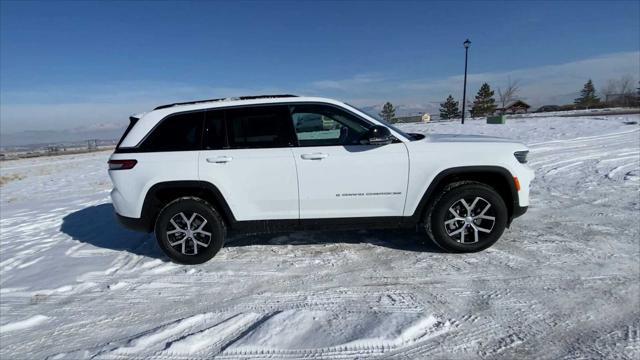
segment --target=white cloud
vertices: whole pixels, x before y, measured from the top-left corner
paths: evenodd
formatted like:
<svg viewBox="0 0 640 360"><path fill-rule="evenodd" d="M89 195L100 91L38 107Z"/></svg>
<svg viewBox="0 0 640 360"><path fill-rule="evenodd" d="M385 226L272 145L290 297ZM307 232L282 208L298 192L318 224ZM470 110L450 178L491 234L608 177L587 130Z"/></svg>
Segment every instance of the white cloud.
<svg viewBox="0 0 640 360"><path fill-rule="evenodd" d="M282 93L283 90L275 88L259 88L253 89L195 86L173 83L119 83L95 85L81 88L68 86L56 87L46 87L28 91L2 92L0 112L0 131L6 134L26 130L49 130L72 129L91 130L98 126L105 128L118 128L126 125L131 114L143 112L165 103L234 96L259 93Z"/></svg>
<svg viewBox="0 0 640 360"><path fill-rule="evenodd" d="M120 82L81 87L73 86L44 87L27 91L1 91L0 130L4 133L25 130L56 130L63 129L122 126L126 125L129 114L147 111L158 104L181 101L252 94L287 93L333 97L347 101L357 106L374 106L390 101L406 111L436 111L438 104L449 94L460 100L462 93L463 74L436 79L399 79L375 73L353 75L343 79L324 79L286 89L275 87L259 87L231 88L173 83L143 82L124 83ZM640 75L640 51L612 54L561 64L486 73L470 73L468 79L468 99L472 99L482 82L488 82L494 89L505 84L508 78L519 80L521 88L520 96L534 106L545 104L557 104L571 101L587 79L591 78L597 87L604 86L607 80L619 78L624 75L631 75L636 83Z"/></svg>
<svg viewBox="0 0 640 360"><path fill-rule="evenodd" d="M521 90L519 96L535 106L545 104L558 104L572 101L587 80L591 78L597 87L602 86L610 79L616 79L629 74L637 81L640 76L640 51L611 54L567 63L497 72L473 73L468 75L467 99L472 99L482 82L488 82L494 90L505 85L509 78L519 81ZM314 82L308 92L315 94L323 92L328 96L336 96L361 106L379 104L388 101L412 108L432 109L450 93L459 101L462 95L463 74L436 79L414 79L409 81L379 76L369 76L357 75L351 78L339 80L326 80Z"/></svg>
<svg viewBox="0 0 640 360"><path fill-rule="evenodd" d="M472 74L468 75L468 94L474 95L481 84L486 81L495 89L500 86L504 86L509 78L519 81L521 89L520 96L536 105L570 101L589 78L593 80L597 88L604 85L610 79L616 79L626 75L631 75L636 82L640 76L640 52L623 52L568 63L498 72ZM455 95L460 92L463 81L463 75L458 75L435 81L412 81L400 85L402 89L430 94L445 93L451 92Z"/></svg>
<svg viewBox="0 0 640 360"><path fill-rule="evenodd" d="M359 74L350 78L339 80L325 80L315 81L311 83L312 92L313 90L348 91L358 90L370 85L386 81L380 74Z"/></svg>

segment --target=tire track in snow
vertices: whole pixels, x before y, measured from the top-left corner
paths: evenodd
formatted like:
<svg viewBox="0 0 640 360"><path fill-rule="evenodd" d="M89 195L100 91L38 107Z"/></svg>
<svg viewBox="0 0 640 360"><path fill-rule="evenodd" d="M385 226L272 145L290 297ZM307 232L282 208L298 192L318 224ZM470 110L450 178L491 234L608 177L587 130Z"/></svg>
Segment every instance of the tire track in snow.
<svg viewBox="0 0 640 360"><path fill-rule="evenodd" d="M554 140L535 143L530 143L529 146L532 147L536 147L541 145L554 144L559 143L563 144L579 142L600 141L602 140L620 137L625 137L631 134L636 132L640 132L640 128L637 127L631 130L613 133L608 133L608 134L588 136L584 137L580 137L569 139Z"/></svg>
<svg viewBox="0 0 640 360"><path fill-rule="evenodd" d="M539 177L532 187L532 203L535 203L536 189L536 183L541 184L549 192L564 196L567 178L561 174L570 173L574 191L565 194L569 197L573 197L576 189L584 189L584 191L600 190L602 179L619 182L635 182L635 178L626 174L618 175L619 170L629 169L631 174L640 169L640 142L638 136L638 127L628 131L571 139L562 141L558 140L534 144L531 148L531 159L530 164L536 171ZM638 164L634 160L630 164L628 160L638 159ZM535 147L541 147L541 153ZM560 198L553 201L557 202Z"/></svg>
<svg viewBox="0 0 640 360"><path fill-rule="evenodd" d="M2 325L0 325L0 334L4 334L10 332L25 330L30 328L35 327L49 320L49 317L42 315L36 315L27 319Z"/></svg>
<svg viewBox="0 0 640 360"><path fill-rule="evenodd" d="M226 319L221 322L194 333L187 334L181 338L167 344L166 349L160 354L172 357L177 356L189 356L195 354L196 356L206 351L206 356L211 357L217 355L225 348L241 337L252 328L269 319L273 314L262 315L254 313L241 313Z"/></svg>

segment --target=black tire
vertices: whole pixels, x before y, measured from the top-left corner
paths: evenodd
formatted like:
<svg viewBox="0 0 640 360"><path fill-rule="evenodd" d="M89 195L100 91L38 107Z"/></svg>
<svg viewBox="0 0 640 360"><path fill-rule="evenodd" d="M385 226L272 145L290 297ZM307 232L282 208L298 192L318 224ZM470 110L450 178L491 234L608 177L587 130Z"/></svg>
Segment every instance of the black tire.
<svg viewBox="0 0 640 360"><path fill-rule="evenodd" d="M202 199L194 197L182 197L169 203L160 211L155 224L155 234L159 245L166 255L174 261L183 264L201 264L213 258L222 247L226 233L226 227L221 217L211 205Z"/></svg>
<svg viewBox="0 0 640 360"><path fill-rule="evenodd" d="M507 225L508 211L503 198L491 187L481 183L471 182L455 183L448 186L427 212L425 219L425 226L428 235L434 243L444 250L451 252L475 252L483 250L493 245L501 236ZM479 199L469 215L467 209L461 201L464 199L466 204L470 206L478 197ZM484 214L480 214L487 204L491 204ZM466 220L454 220L463 216ZM478 215L483 218L473 217ZM483 229L482 231L473 229ZM486 233L486 229L491 231ZM454 214L458 214L457 218ZM494 220L490 220L492 216Z"/></svg>

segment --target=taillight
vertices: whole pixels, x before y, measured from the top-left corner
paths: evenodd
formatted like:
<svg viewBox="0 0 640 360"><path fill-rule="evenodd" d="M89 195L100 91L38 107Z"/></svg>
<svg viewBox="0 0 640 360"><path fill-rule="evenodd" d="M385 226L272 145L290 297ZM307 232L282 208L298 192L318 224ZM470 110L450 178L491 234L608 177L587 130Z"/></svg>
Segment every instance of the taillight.
<svg viewBox="0 0 640 360"><path fill-rule="evenodd" d="M109 160L108 162L109 166L109 170L124 170L131 169L137 164L137 160L129 159L125 160Z"/></svg>

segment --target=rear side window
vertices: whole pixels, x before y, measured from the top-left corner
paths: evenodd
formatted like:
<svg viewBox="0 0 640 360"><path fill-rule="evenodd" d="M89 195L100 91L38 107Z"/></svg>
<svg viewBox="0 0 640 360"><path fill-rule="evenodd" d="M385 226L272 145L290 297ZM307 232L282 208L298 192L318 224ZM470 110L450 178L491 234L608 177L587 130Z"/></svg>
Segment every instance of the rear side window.
<svg viewBox="0 0 640 360"><path fill-rule="evenodd" d="M209 150L217 150L227 148L226 141L226 131L224 114L224 110L210 110L206 112L206 118L204 134L204 149Z"/></svg>
<svg viewBox="0 0 640 360"><path fill-rule="evenodd" d="M295 138L289 117L289 111L287 106L262 106L257 107L230 109L226 110L226 121L228 132L228 140L230 148L277 148L281 147L294 146L295 142Z"/></svg>
<svg viewBox="0 0 640 360"><path fill-rule="evenodd" d="M166 118L159 124L141 145L141 149L145 151L180 151L199 150L201 146L202 131L204 119L204 111L172 115Z"/></svg>

